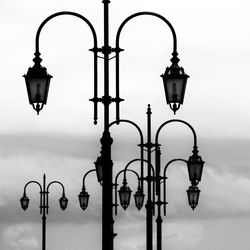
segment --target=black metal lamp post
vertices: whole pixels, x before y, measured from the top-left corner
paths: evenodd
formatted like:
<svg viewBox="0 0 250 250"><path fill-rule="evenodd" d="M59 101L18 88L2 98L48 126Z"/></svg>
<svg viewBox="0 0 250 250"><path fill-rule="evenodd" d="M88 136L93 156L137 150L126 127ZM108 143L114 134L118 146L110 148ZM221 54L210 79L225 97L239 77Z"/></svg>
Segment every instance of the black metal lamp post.
<svg viewBox="0 0 250 250"><path fill-rule="evenodd" d="M21 206L25 211L28 207L29 203L29 199L26 195L26 189L29 184L34 183L38 185L40 189L40 204L39 209L40 207L40 213L42 216L42 250L46 250L46 214L48 214L49 204L49 198L48 200L49 193L49 189L50 185L54 184L58 184L61 185L63 192L62 191L62 196L59 200L60 208L63 210L65 210L67 206L68 202L68 200L65 195L65 191L64 187L62 183L58 181L54 181L50 182L46 187L46 177L44 173L43 178L43 185L36 181L29 181L24 187L24 191L23 196L20 200Z"/></svg>
<svg viewBox="0 0 250 250"><path fill-rule="evenodd" d="M97 124L97 106L100 101L104 106L104 132L101 140L102 148L101 152L103 169L102 176L102 246L103 250L113 250L113 239L115 235L113 231L113 196L112 192L113 188L113 164L111 158L111 151L112 139L109 132L110 119L109 114L109 107L112 102L116 102L116 123L120 123L120 102L124 100L119 95L119 54L124 50L120 48L120 35L123 28L127 22L136 17L144 15L148 15L156 17L162 20L170 28L173 38L173 53L172 64L163 76L167 102L175 113L183 102L187 78L188 78L183 69L178 66L177 40L175 30L169 21L164 17L156 13L150 12L139 12L132 15L125 19L121 24L116 35L115 47L111 47L109 41L109 8L110 0L103 0L104 26L104 45L98 48L97 41L97 36L94 27L88 19L78 13L66 11L55 13L45 19L38 28L36 35L35 46L36 48L34 61L35 65L29 69L25 77L28 94L30 103L38 114L47 102L50 80L52 76L48 74L45 68L41 66L41 61L39 47L39 40L41 31L46 23L57 16L66 15L74 16L84 21L89 27L92 33L94 46L91 50L94 55L94 96L91 100L94 104L94 124ZM116 97L111 97L109 93L109 63L113 56L116 60ZM102 57L104 61L104 93L102 97L97 96L98 85L97 81L98 77L98 65L97 60ZM103 56L98 56L101 52ZM110 55L113 53L115 56Z"/></svg>
<svg viewBox="0 0 250 250"><path fill-rule="evenodd" d="M153 239L153 218L155 207L157 205L157 220L156 218L157 226L157 250L162 250L162 229L161 206L164 205L164 215L166 215L166 192L165 194L166 186L166 170L169 164L175 161L180 160L186 162L190 180L192 185L187 191L189 203L193 210L197 205L200 191L196 185L198 184L201 178L204 162L198 154L197 139L195 131L191 125L185 121L176 119L169 120L160 125L156 133L155 139L155 143L152 143L151 136L151 109L149 104L147 112L147 143L143 143L143 135L141 129L133 122L129 120L120 120L120 122L126 122L136 127L140 135L141 158L130 161L123 170L119 172L117 176L123 171L124 171L124 178L123 185L118 193L121 195L121 191L124 192L124 197L127 196L122 200L120 197L122 208L127 209L129 202L131 191L127 184L126 171L133 171L138 175L134 170L128 169L128 166L135 161L146 162L148 167L148 171L145 177L143 173L143 164L141 164L141 176L137 178L142 182L134 196L135 196L136 207L140 210L142 206L144 197L143 190L143 181L147 181L147 201L145 206L146 208L146 249L152 249ZM160 157L161 153L160 149L160 145L158 141L160 132L166 125L173 122L177 123L181 123L187 126L191 129L194 138L193 155L189 157L188 161L180 159L174 159L167 164L164 170L164 175L161 175L161 161ZM152 154L155 150L155 166L153 167L151 163ZM164 186L164 199L162 202L161 191L161 186L162 182ZM147 152L147 160L144 159L143 152L145 149ZM116 178L115 186L117 186L117 177ZM111 126L116 123L114 121ZM124 199L126 202L122 202ZM117 200L115 200L116 205ZM116 195L117 190L115 192Z"/></svg>

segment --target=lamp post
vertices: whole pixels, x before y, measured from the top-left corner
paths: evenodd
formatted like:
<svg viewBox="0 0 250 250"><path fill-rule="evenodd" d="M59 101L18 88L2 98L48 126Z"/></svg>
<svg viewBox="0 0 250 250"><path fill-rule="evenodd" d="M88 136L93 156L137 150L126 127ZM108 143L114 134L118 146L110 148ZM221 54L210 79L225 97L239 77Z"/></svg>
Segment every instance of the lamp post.
<svg viewBox="0 0 250 250"><path fill-rule="evenodd" d="M157 206L158 215L156 220L157 224L157 250L162 250L162 229L161 206L164 205L164 214L165 216L166 204L166 195L165 191L166 187L166 170L169 164L180 159L174 159L167 164L164 170L164 175L161 175L161 161L160 154L161 156L160 145L158 141L160 132L168 123L181 123L189 127L193 134L194 140L193 153L188 160L181 160L186 162L191 185L187 191L189 204L193 210L197 206L200 192L197 186L201 179L204 162L198 154L197 137L195 131L191 125L185 121L176 119L169 120L161 124L156 132L155 143L152 143L151 134L151 109L149 104L147 111L147 143L143 143L143 135L141 130L137 124L129 120L120 120L120 122L131 123L139 132L140 138L141 158L130 161L122 171L124 171L123 185L119 191L120 198L121 196L128 197L125 199L120 199L121 205L124 209L128 208L131 191L127 184L126 172L130 164L136 161L141 161L141 175L138 179L143 183L143 181L147 181L147 199L145 207L146 209L146 249L149 250L153 249L153 218L155 206ZM138 194L138 190L135 194L142 202L144 198L143 188L141 188ZM146 177L143 173L143 162L146 162L148 167ZM162 201L161 192L161 183L164 183L164 201ZM155 166L152 165L152 153L155 152ZM144 159L143 152L145 149L147 152L147 160ZM114 186L117 187L117 179ZM116 178L118 178L118 175L122 172L119 172ZM117 198L114 203L117 204ZM114 121L111 126L116 123ZM142 183L139 187L143 187Z"/></svg>
<svg viewBox="0 0 250 250"><path fill-rule="evenodd" d="M68 202L68 200L65 195L65 191L64 187L62 183L58 181L54 181L50 182L46 187L46 176L44 173L43 178L43 182L42 186L39 182L35 181L30 181L25 184L24 189L23 196L20 200L21 206L25 211L28 208L29 204L29 199L26 195L26 189L29 184L34 183L38 185L40 189L40 204L39 209L40 207L40 213L42 216L42 250L46 250L46 214L48 214L49 204L49 187L53 184L57 184L61 185L63 191L62 192L62 196L59 200L60 208L63 210L65 210L67 206Z"/></svg>
<svg viewBox="0 0 250 250"><path fill-rule="evenodd" d="M94 55L94 96L91 100L94 104L94 124L97 124L98 114L98 103L102 102L104 106L104 128L101 140L101 151L103 168L102 193L102 246L103 250L113 250L113 239L115 235L113 231L113 203L112 205L113 196L112 192L113 186L112 180L113 176L113 164L111 158L111 151L112 139L110 135L109 128L110 119L109 110L111 103L116 102L116 123L120 123L120 102L124 100L119 95L119 60L120 52L124 50L120 48L120 35L123 28L127 22L136 17L147 15L159 18L169 27L173 37L173 50L171 62L171 66L167 67L166 71L162 76L166 93L166 99L171 108L175 113L183 102L187 79L189 76L185 74L183 68L178 65L179 60L177 50L177 40L175 31L172 25L165 17L153 12L140 12L133 14L125 19L121 24L116 34L115 47L110 47L109 36L109 0L103 0L104 26L104 45L100 48L97 43L97 36L94 27L88 19L78 13L66 11L55 13L45 19L38 28L35 41L35 51L34 66L28 69L27 74L23 76L25 78L29 101L38 114L47 103L50 81L52 76L48 74L46 68L40 65L42 60L40 57L39 39L41 31L47 22L56 17L64 15L70 15L81 19L88 25L92 33L94 46L90 50ZM116 64L115 62L116 72L116 97L111 97L109 93L109 63L112 58L111 54L115 54ZM104 67L104 93L102 97L98 97L98 59L101 58L100 53L103 53Z"/></svg>

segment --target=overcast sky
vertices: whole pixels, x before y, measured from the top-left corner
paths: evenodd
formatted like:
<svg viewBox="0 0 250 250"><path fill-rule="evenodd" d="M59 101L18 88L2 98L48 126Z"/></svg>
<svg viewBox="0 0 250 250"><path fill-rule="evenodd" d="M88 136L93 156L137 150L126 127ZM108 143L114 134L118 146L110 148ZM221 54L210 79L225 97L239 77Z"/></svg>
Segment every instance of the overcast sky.
<svg viewBox="0 0 250 250"><path fill-rule="evenodd" d="M250 214L250 123L249 106L250 30L249 1L214 1L182 0L176 1L154 0L110 0L110 44L114 47L117 28L126 17L138 11L152 11L163 15L172 23L177 35L180 64L189 76L184 103L175 117L166 104L162 83L161 75L170 64L172 49L172 38L170 30L163 22L152 17L139 17L130 21L122 31L120 45L124 50L120 57L120 71L121 97L125 99L121 106L121 118L133 120L142 128L146 136L146 111L148 103L152 105L152 123L153 136L160 124L169 119L178 118L189 122L196 130L200 155L206 163L200 188L201 192L199 205L194 211L188 206L186 192L189 185L186 167L181 163L172 164L168 171L167 200L167 214L163 223L163 249L176 250L249 250ZM93 40L89 27L78 18L66 16L58 17L49 22L42 31L40 39L40 48L42 63L53 77L47 104L38 116L29 104L23 76L33 64L36 31L42 21L51 14L60 11L73 11L81 14L91 21L97 33L99 47L103 46L103 1L57 0L34 1L0 0L0 26L1 30L0 63L1 67L0 118L0 250L32 250L41 249L41 218L39 214L39 188L31 185L26 192L30 199L30 205L26 212L22 210L19 203L25 183L31 180L42 182L42 177L45 172L49 181L59 180L64 184L69 202L67 210L61 212L58 201L62 193L59 186L50 186L50 208L47 220L47 249L74 250L86 249L101 250L101 189L93 173L88 176L86 183L90 199L89 208L84 212L79 208L77 196L81 189L83 175L92 167L100 151L100 139L103 127L103 110L100 105L98 126L93 125L93 104L88 101L93 95L93 56L89 49L93 47ZM119 206L114 228L116 233L115 250L145 250L145 208L138 213L131 198L131 204L125 213ZM162 131L159 138L162 145L162 166L174 158L187 158L191 155L193 141L192 134L188 128L179 124L171 124ZM114 139L112 155L115 174L129 161L139 156L139 139L136 131L127 125L121 124L110 129ZM103 95L103 61L99 59L99 96ZM114 96L114 60L110 60L110 78L111 95ZM131 189L136 190L135 178L131 175L129 181ZM113 104L110 109L111 121L116 116Z"/></svg>

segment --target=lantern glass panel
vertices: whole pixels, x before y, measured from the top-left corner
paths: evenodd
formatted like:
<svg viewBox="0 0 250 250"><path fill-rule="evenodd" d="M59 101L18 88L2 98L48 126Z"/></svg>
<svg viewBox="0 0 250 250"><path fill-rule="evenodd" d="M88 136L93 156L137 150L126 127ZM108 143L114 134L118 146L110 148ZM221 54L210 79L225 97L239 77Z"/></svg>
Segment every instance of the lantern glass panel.
<svg viewBox="0 0 250 250"><path fill-rule="evenodd" d="M166 76L166 77L164 80L164 84L166 96L167 103L178 103L183 104L184 95L185 93L186 83L186 79L184 79L181 75L180 78L174 78Z"/></svg>
<svg viewBox="0 0 250 250"><path fill-rule="evenodd" d="M26 77L26 81L27 89L29 97L30 104L37 103L41 103L46 104L47 100L49 85L50 81L50 77L38 78L30 78Z"/></svg>

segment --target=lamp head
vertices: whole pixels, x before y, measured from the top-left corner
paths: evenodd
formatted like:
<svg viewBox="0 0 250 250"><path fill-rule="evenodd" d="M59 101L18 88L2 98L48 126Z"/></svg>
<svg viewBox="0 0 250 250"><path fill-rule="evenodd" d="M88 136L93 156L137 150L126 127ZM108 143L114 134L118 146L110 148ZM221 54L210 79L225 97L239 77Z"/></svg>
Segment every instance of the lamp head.
<svg viewBox="0 0 250 250"><path fill-rule="evenodd" d="M138 210L139 210L143 207L144 199L145 196L141 187L139 186L138 185L138 189L134 195L135 200L135 204Z"/></svg>
<svg viewBox="0 0 250 250"><path fill-rule="evenodd" d="M193 155L189 157L189 159L187 163L188 168L189 178L191 182L191 184L196 186L201 180L203 168L204 163L206 163L202 160L201 156L198 155L198 151L196 148L193 152Z"/></svg>
<svg viewBox="0 0 250 250"><path fill-rule="evenodd" d="M98 182L100 182L100 184L103 180L103 158L104 157L100 156L96 158L98 159L94 162L96 170L97 178Z"/></svg>
<svg viewBox="0 0 250 250"><path fill-rule="evenodd" d="M67 208L68 200L63 193L63 196L59 199L59 203L62 210L65 210Z"/></svg>
<svg viewBox="0 0 250 250"><path fill-rule="evenodd" d="M24 196L20 199L21 207L24 209L22 210L26 210L28 207L29 203L29 199L30 198L26 197L25 193Z"/></svg>
<svg viewBox="0 0 250 250"><path fill-rule="evenodd" d="M186 86L187 80L189 77L184 71L184 69L178 65L179 60L177 56L177 52L173 53L173 58L171 59L172 65L169 67L167 67L165 73L160 76L163 78L163 81L165 92L167 104L168 104L175 114L182 104L183 104Z"/></svg>
<svg viewBox="0 0 250 250"><path fill-rule="evenodd" d="M29 101L29 102L37 112L38 115L40 111L47 102L47 99L49 90L50 80L52 76L48 74L46 68L41 66L40 62L42 61L40 57L39 58L40 53L35 53L35 57L33 61L35 62L34 66L29 68L27 74L23 76L25 79L27 90Z"/></svg>
<svg viewBox="0 0 250 250"><path fill-rule="evenodd" d="M83 187L81 192L80 192L78 196L79 200L80 206L83 210L86 210L87 206L88 208L89 194L86 192L85 187Z"/></svg>
<svg viewBox="0 0 250 250"><path fill-rule="evenodd" d="M188 200L190 207L194 210L198 204L199 199L200 191L197 186L190 186L188 190L187 189Z"/></svg>
<svg viewBox="0 0 250 250"><path fill-rule="evenodd" d="M130 201L131 193L132 192L129 187L125 184L120 188L121 189L117 192L119 192L120 202L120 203L124 210L126 210L129 205Z"/></svg>

